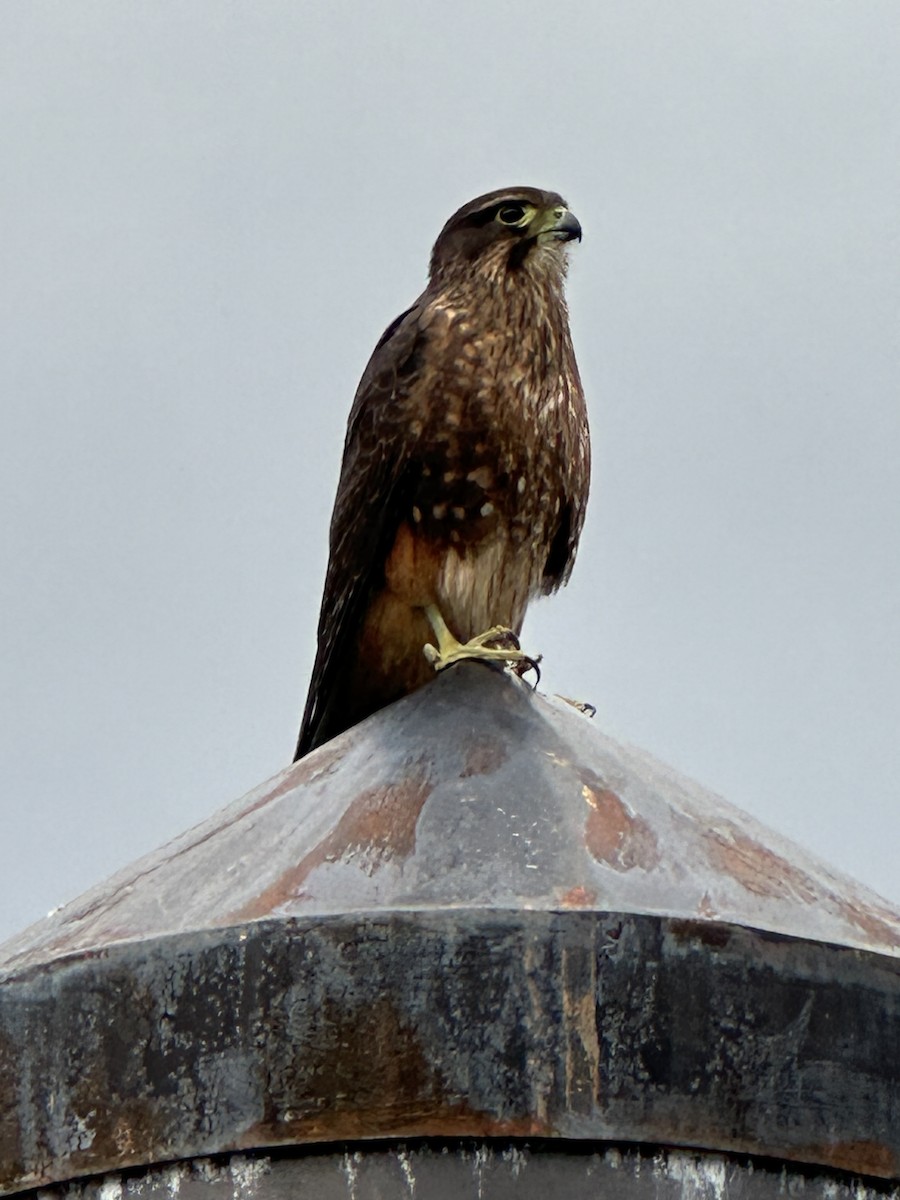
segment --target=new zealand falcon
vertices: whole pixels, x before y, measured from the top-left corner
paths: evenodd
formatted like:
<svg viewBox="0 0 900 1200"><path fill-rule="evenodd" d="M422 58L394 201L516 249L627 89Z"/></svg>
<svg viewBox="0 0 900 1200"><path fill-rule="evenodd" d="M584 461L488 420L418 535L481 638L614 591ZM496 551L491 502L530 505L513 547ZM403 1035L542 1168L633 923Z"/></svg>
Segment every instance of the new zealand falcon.
<svg viewBox="0 0 900 1200"><path fill-rule="evenodd" d="M564 292L568 243L581 237L581 226L558 194L519 186L484 195L463 206L445 223L432 252L428 285L417 301L389 325L362 375L349 418L339 484L330 529L330 552L318 629L318 648L295 757L299 758L382 707L421 686L441 668L467 657L509 662L530 661L517 648L528 601L565 583L572 569L589 491L590 449L585 402L570 335Z"/></svg>

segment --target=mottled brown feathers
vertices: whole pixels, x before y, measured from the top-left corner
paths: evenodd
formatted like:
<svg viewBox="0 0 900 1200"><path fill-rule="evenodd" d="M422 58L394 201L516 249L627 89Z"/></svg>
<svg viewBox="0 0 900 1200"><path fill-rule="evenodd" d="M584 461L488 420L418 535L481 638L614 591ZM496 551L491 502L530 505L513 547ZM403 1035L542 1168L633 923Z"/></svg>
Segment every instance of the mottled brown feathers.
<svg viewBox="0 0 900 1200"><path fill-rule="evenodd" d="M422 648L433 637L422 606L436 604L453 633L463 642L499 623L519 632L529 600L564 583L572 568L588 496L590 457L586 410L569 331L563 290L568 244L581 230L558 194L513 187L478 198L450 217L434 245L428 286L418 300L384 332L363 374L349 418L340 480L331 524L330 553L318 630L318 649L295 757L299 757L434 676Z"/></svg>

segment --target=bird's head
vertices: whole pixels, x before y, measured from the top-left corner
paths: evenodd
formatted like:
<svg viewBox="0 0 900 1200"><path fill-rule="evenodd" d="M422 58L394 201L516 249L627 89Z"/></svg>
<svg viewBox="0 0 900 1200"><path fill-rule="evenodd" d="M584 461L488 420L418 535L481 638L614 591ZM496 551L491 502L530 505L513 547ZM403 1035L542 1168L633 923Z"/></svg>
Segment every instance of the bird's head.
<svg viewBox="0 0 900 1200"><path fill-rule="evenodd" d="M473 271L483 271L492 277L501 271L518 271L527 265L540 266L565 274L567 243L582 236L581 225L558 194L528 187L516 187L496 191L477 198L460 208L445 224L433 248L430 271L433 284L448 281L461 273L470 276Z"/></svg>

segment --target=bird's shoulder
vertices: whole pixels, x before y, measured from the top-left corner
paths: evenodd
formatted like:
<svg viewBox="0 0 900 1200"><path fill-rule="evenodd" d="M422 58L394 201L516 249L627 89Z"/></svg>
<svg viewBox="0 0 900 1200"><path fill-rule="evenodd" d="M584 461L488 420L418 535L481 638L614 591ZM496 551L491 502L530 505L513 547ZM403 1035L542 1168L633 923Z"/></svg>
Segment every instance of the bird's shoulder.
<svg viewBox="0 0 900 1200"><path fill-rule="evenodd" d="M348 434L352 433L359 420L366 412L377 408L380 402L396 399L407 390L421 362L428 338L424 319L428 301L422 296L396 317L387 327L374 348L358 384L348 423Z"/></svg>

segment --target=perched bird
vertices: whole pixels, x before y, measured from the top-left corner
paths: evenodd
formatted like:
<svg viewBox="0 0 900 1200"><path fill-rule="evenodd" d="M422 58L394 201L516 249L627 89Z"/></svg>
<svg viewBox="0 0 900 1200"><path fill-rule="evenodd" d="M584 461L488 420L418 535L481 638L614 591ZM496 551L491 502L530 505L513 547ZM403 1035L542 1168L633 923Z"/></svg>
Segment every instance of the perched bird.
<svg viewBox="0 0 900 1200"><path fill-rule="evenodd" d="M529 600L565 584L572 568L589 494L590 452L586 409L569 330L564 293L568 243L581 237L581 227L559 194L517 186L484 195L463 206L445 224L433 248L428 285L417 301L389 325L362 375L349 418L339 484L330 528L330 552L318 629L318 648L295 757L299 758L382 707L421 686L438 670L465 657L528 663L517 642Z"/></svg>

